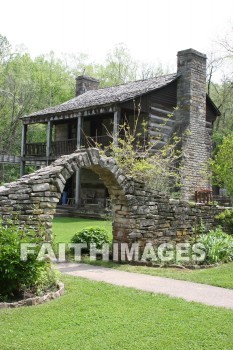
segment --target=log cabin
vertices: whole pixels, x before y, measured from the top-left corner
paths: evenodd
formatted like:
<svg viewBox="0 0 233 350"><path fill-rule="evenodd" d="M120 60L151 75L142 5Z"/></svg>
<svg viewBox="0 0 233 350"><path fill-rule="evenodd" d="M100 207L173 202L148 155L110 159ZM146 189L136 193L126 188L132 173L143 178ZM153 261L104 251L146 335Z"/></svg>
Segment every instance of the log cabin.
<svg viewBox="0 0 233 350"><path fill-rule="evenodd" d="M126 118L132 125L135 117L135 110L140 103L140 120L146 120L148 124L148 139L155 137L159 132L162 136L155 146L154 151L168 142L172 134L177 131L183 136L185 130L189 130L188 135L182 137L182 155L183 159L181 192L184 199L193 199L195 192L198 188L210 189L211 185L208 179L204 178L202 172L207 161L210 157L212 148L211 134L214 121L220 113L206 92L206 56L195 50L190 49L177 52L177 72L144 80L133 81L122 85L104 88L99 88L99 81L93 78L85 76L76 77L76 96L72 99L56 106L37 111L22 118L21 174L24 175L26 162L32 161L41 166L49 164L62 155L73 153L77 148L93 146L93 141L105 146L112 142L109 132L114 136L116 143L119 130L119 126ZM75 207L84 212L94 210L104 210L108 205L108 192L100 178L95 174L82 168L67 182L61 204ZM46 124L47 130L47 139L40 143L27 143L27 132L32 124Z"/></svg>

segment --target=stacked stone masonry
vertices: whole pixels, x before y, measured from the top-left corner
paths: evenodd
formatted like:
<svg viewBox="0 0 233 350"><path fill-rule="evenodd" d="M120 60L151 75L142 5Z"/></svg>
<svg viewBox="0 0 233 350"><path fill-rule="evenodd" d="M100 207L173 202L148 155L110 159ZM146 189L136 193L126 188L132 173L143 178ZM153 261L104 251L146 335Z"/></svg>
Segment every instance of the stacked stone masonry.
<svg viewBox="0 0 233 350"><path fill-rule="evenodd" d="M178 81L177 92L178 108L176 112L176 126L178 134L182 135L182 153L183 161L181 169L182 199L188 199L193 198L194 189L201 188L210 189L211 186L206 165L211 156L212 144L211 138L206 127L206 56L192 49L178 52L178 56L177 67L178 71L181 75Z"/></svg>
<svg viewBox="0 0 233 350"><path fill-rule="evenodd" d="M143 184L125 176L119 168L114 159L100 155L98 149L83 149L67 156L63 156L50 165L22 178L15 182L0 187L0 212L3 223L12 220L17 224L26 225L38 229L42 224L45 229L45 239L49 241L52 236L52 219L66 182L78 168L90 169L99 175L108 189L112 201L113 221L113 242L126 242L131 243L136 241L143 247L147 241L156 244L170 241L179 242L188 240L193 233L193 228L202 221L209 229L215 225L214 216L223 209L212 205L196 204L191 204L185 201L170 199L163 194L148 188Z"/></svg>

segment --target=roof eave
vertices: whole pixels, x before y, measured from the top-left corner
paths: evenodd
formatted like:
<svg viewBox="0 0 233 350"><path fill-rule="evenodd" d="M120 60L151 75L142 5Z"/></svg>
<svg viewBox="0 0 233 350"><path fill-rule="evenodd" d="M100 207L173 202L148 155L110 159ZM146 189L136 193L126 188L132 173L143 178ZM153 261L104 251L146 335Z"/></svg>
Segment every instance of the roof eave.
<svg viewBox="0 0 233 350"><path fill-rule="evenodd" d="M209 103L211 107L214 111L216 114L216 116L221 116L221 112L220 111L213 101L208 94L206 94L206 98L208 103Z"/></svg>

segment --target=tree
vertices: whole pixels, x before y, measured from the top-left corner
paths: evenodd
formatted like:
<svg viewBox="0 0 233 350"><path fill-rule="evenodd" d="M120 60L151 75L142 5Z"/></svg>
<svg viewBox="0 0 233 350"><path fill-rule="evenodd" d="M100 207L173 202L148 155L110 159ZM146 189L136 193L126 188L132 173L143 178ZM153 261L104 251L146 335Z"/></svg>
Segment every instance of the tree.
<svg viewBox="0 0 233 350"><path fill-rule="evenodd" d="M3 64L7 58L8 58L10 54L11 46L9 42L6 37L0 34L0 64Z"/></svg>
<svg viewBox="0 0 233 350"><path fill-rule="evenodd" d="M58 104L70 99L74 96L74 83L73 79L61 60L56 59L52 52L47 56L42 56L38 57L33 60L28 53L18 53L8 59L7 64L1 66L2 70L2 74L0 78L0 116L1 120L0 131L0 148L1 152L6 153L19 154L20 150L21 128L20 118L34 111ZM40 141L40 127L37 128L39 132L33 133L29 133L29 141Z"/></svg>
<svg viewBox="0 0 233 350"><path fill-rule="evenodd" d="M32 59L28 53L23 51L13 52L7 39L0 35L0 137L0 154L4 154L19 155L21 142L21 122L20 118L34 111L39 110L54 105L59 104L73 97L75 89L74 80L67 68L62 61L56 58L53 53ZM34 125L29 127L28 138L28 142L45 142L45 137L44 127L40 125ZM0 174L0 182L12 180L18 176L18 171L16 166L3 166L2 164Z"/></svg>
<svg viewBox="0 0 233 350"><path fill-rule="evenodd" d="M218 42L218 46L216 49L216 53L211 53L209 56L208 65L207 84L207 88L208 92L218 108L221 112L221 116L217 118L214 127L214 137L220 140L231 131L233 130L232 114L233 112L233 72L232 68L233 54L233 44L232 39L233 29L232 27L230 32ZM221 73L221 80L217 83L213 82L213 75L217 72L220 77Z"/></svg>
<svg viewBox="0 0 233 350"><path fill-rule="evenodd" d="M219 146L217 154L215 156L214 160L211 161L211 166L213 174L214 182L220 186L226 188L229 193L229 194L233 195L233 175L232 177L233 171L233 132L224 138L222 144Z"/></svg>
<svg viewBox="0 0 233 350"><path fill-rule="evenodd" d="M127 47L122 43L120 43L114 47L114 49L110 51L107 55L105 68L102 73L102 78L105 86L123 84L129 81L136 80L137 75L137 63L133 60Z"/></svg>

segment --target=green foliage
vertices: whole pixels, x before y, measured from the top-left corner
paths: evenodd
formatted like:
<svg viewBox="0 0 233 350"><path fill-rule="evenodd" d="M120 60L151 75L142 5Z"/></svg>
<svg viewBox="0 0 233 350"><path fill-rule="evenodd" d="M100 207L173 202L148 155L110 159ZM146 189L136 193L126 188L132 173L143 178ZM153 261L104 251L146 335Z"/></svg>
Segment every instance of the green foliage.
<svg viewBox="0 0 233 350"><path fill-rule="evenodd" d="M47 56L42 56L32 59L28 53L17 53L10 56L6 64L1 64L0 89L0 116L1 120L0 131L0 151L7 154L11 153L16 154L20 154L21 125L20 118L36 110L42 109L53 105L61 103L73 97L74 93L74 81L61 60L55 58L53 53ZM42 126L32 126L33 131L28 133L28 142L45 141L45 133Z"/></svg>
<svg viewBox="0 0 233 350"><path fill-rule="evenodd" d="M125 45L121 43L114 47L114 49L108 53L105 66L100 70L102 80L104 86L110 86L117 85L125 83L129 81L136 80L137 67L137 63L132 59L128 49Z"/></svg>
<svg viewBox="0 0 233 350"><path fill-rule="evenodd" d="M23 228L12 225L7 226L0 226L0 300L7 300L10 298L15 298L22 295L27 289L31 289L35 292L42 289L45 289L55 282L55 276L53 272L51 272L51 266L49 261L37 261L37 254L39 249L39 243L43 242L41 237L31 230L30 232ZM20 247L21 243L34 243L38 244L37 248L35 248L35 254L29 254L27 260L23 261L21 258L21 251Z"/></svg>
<svg viewBox="0 0 233 350"><path fill-rule="evenodd" d="M229 132L233 131L233 125L232 116L233 104L232 100L233 90L231 78L230 80L228 75L227 79L223 77L223 80L221 84L212 84L210 92L212 98L216 105L219 109L221 113L221 116L217 117L217 119L214 125L214 136L215 138L215 134L223 136L225 136L229 134Z"/></svg>
<svg viewBox="0 0 233 350"><path fill-rule="evenodd" d="M202 220L202 218L193 228L194 238L195 236L195 240L196 242L196 237L199 235L203 235L208 233L208 230Z"/></svg>
<svg viewBox="0 0 233 350"><path fill-rule="evenodd" d="M221 227L218 227L214 230L210 230L209 233L205 234L199 236L197 241L205 246L206 254L205 263L210 264L221 262L228 262L233 260L233 237L223 232Z"/></svg>
<svg viewBox="0 0 233 350"><path fill-rule="evenodd" d="M215 183L226 188L229 193L229 194L233 194L233 178L232 174L233 166L233 133L230 133L229 135L224 138L222 143L219 147L219 149L216 155L215 156L214 160L210 161L211 168L213 173L213 176Z"/></svg>
<svg viewBox="0 0 233 350"><path fill-rule="evenodd" d="M18 165L10 164L0 164L0 185L6 183L6 182L10 182L15 181L15 179L19 177L19 167Z"/></svg>
<svg viewBox="0 0 233 350"><path fill-rule="evenodd" d="M233 210L227 209L226 210L219 214L215 217L219 222L220 225L227 229L228 232L233 233Z"/></svg>
<svg viewBox="0 0 233 350"><path fill-rule="evenodd" d="M147 120L141 115L140 104L135 109L135 114L133 117L133 121L126 118L123 124L119 125L119 137L108 132L109 136L113 139L109 146L105 146L104 151L101 150L101 145L95 145L100 148L100 152L104 152L104 154L113 156L119 166L127 175L132 177L137 180L147 184L149 187L168 193L174 192L174 188L179 188L180 174L178 170L178 165L181 155L179 148L180 138L174 134L163 147L158 148L155 153L154 149L161 140L161 133L158 132L158 136L148 139L148 129ZM171 116L167 116L168 120Z"/></svg>
<svg viewBox="0 0 233 350"><path fill-rule="evenodd" d="M9 42L6 37L0 34L0 63L4 63L5 61L8 57L9 56L11 47Z"/></svg>
<svg viewBox="0 0 233 350"><path fill-rule="evenodd" d="M88 247L86 251L89 251L90 247L91 242L92 243L96 244L96 249L101 249L103 245L103 244L108 243L109 245L110 241L108 236L108 232L106 230L99 227L91 227L82 230L74 235L71 240L72 243L87 243Z"/></svg>

